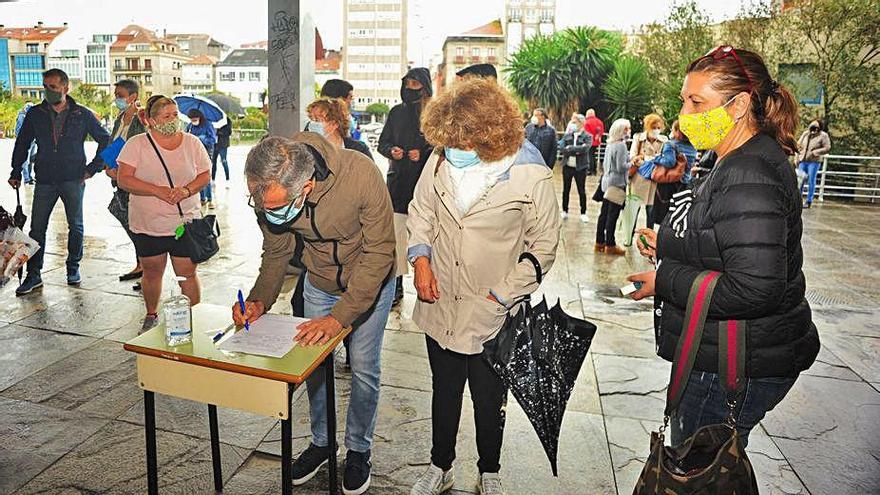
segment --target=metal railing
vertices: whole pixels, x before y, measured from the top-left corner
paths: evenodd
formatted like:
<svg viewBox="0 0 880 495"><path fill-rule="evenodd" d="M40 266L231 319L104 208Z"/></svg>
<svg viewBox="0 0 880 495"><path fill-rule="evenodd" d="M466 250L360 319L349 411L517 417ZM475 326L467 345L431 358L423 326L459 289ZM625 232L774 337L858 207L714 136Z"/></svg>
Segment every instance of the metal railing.
<svg viewBox="0 0 880 495"><path fill-rule="evenodd" d="M864 156L826 155L823 159L821 168L818 174L817 194L820 202L823 202L826 196L830 198L844 198L856 201L874 203L880 201L880 156Z"/></svg>
<svg viewBox="0 0 880 495"><path fill-rule="evenodd" d="M260 140L268 131L264 129L253 129L241 128L241 129L232 129L231 141L237 143L244 142L251 142Z"/></svg>

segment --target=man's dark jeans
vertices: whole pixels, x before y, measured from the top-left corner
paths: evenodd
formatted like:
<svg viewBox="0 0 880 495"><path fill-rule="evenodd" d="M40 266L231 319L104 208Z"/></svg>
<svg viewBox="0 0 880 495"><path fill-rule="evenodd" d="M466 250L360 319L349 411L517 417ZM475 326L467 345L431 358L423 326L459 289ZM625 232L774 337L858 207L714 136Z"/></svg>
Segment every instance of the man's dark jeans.
<svg viewBox="0 0 880 495"><path fill-rule="evenodd" d="M30 237L37 241L41 247L28 262L28 276L39 276L42 270L46 240L46 234L51 214L58 200L62 199L68 224L67 263L67 272L71 273L77 271L83 255L84 224L83 219L83 200L85 185L81 180L52 183L39 183L35 185L32 210Z"/></svg>
<svg viewBox="0 0 880 495"><path fill-rule="evenodd" d="M705 372L693 372L688 381L681 403L670 419L671 441L673 445L680 445L701 427L725 422L728 416L727 393L722 386L717 374ZM768 377L747 379L746 385L738 395L735 410L737 429L745 447L748 442L750 430L763 419L766 413L772 410L786 395L794 384L796 377Z"/></svg>

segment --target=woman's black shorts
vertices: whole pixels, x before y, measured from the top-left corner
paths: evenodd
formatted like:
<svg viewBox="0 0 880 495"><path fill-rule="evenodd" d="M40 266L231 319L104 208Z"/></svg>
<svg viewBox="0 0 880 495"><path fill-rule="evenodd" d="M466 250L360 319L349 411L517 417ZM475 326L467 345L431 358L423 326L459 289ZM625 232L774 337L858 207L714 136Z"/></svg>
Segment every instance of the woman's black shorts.
<svg viewBox="0 0 880 495"><path fill-rule="evenodd" d="M179 240L175 240L174 236L162 236L160 237L137 233L132 232L132 238L135 248L138 257L149 257L161 255L167 253L174 257L181 257L186 258L190 255L186 243Z"/></svg>

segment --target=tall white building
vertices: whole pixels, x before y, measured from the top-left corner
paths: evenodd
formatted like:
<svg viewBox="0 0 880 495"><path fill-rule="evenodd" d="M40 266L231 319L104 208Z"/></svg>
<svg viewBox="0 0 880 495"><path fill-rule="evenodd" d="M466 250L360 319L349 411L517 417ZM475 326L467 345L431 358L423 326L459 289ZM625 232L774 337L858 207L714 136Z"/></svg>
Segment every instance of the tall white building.
<svg viewBox="0 0 880 495"><path fill-rule="evenodd" d="M86 44L83 59L83 83L93 85L109 94L113 92L112 83L115 82L111 72L110 51L110 47L116 40L117 36L114 34L94 34L92 38L91 42Z"/></svg>
<svg viewBox="0 0 880 495"><path fill-rule="evenodd" d="M343 16L343 77L354 86L355 99L353 103L355 110L363 110L372 103L380 102L392 106L400 102L400 91L401 79L407 69L407 0L345 0Z"/></svg>
<svg viewBox="0 0 880 495"><path fill-rule="evenodd" d="M544 35L552 35L556 29L555 17L556 11L556 0L505 0L504 31L507 38L507 53L511 55L517 52L523 41L539 34Z"/></svg>

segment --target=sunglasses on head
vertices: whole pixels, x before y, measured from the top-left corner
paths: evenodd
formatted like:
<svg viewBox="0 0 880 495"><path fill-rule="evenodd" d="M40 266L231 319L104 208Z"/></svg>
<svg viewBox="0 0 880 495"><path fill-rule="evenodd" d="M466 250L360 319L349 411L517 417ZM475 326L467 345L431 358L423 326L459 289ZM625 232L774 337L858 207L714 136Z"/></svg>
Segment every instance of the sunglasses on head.
<svg viewBox="0 0 880 495"><path fill-rule="evenodd" d="M719 61L729 57L733 57L739 66L743 74L749 83L750 88L754 88L754 84L744 64L733 47L729 45L721 45L707 52L702 58L711 58L714 60Z"/></svg>

